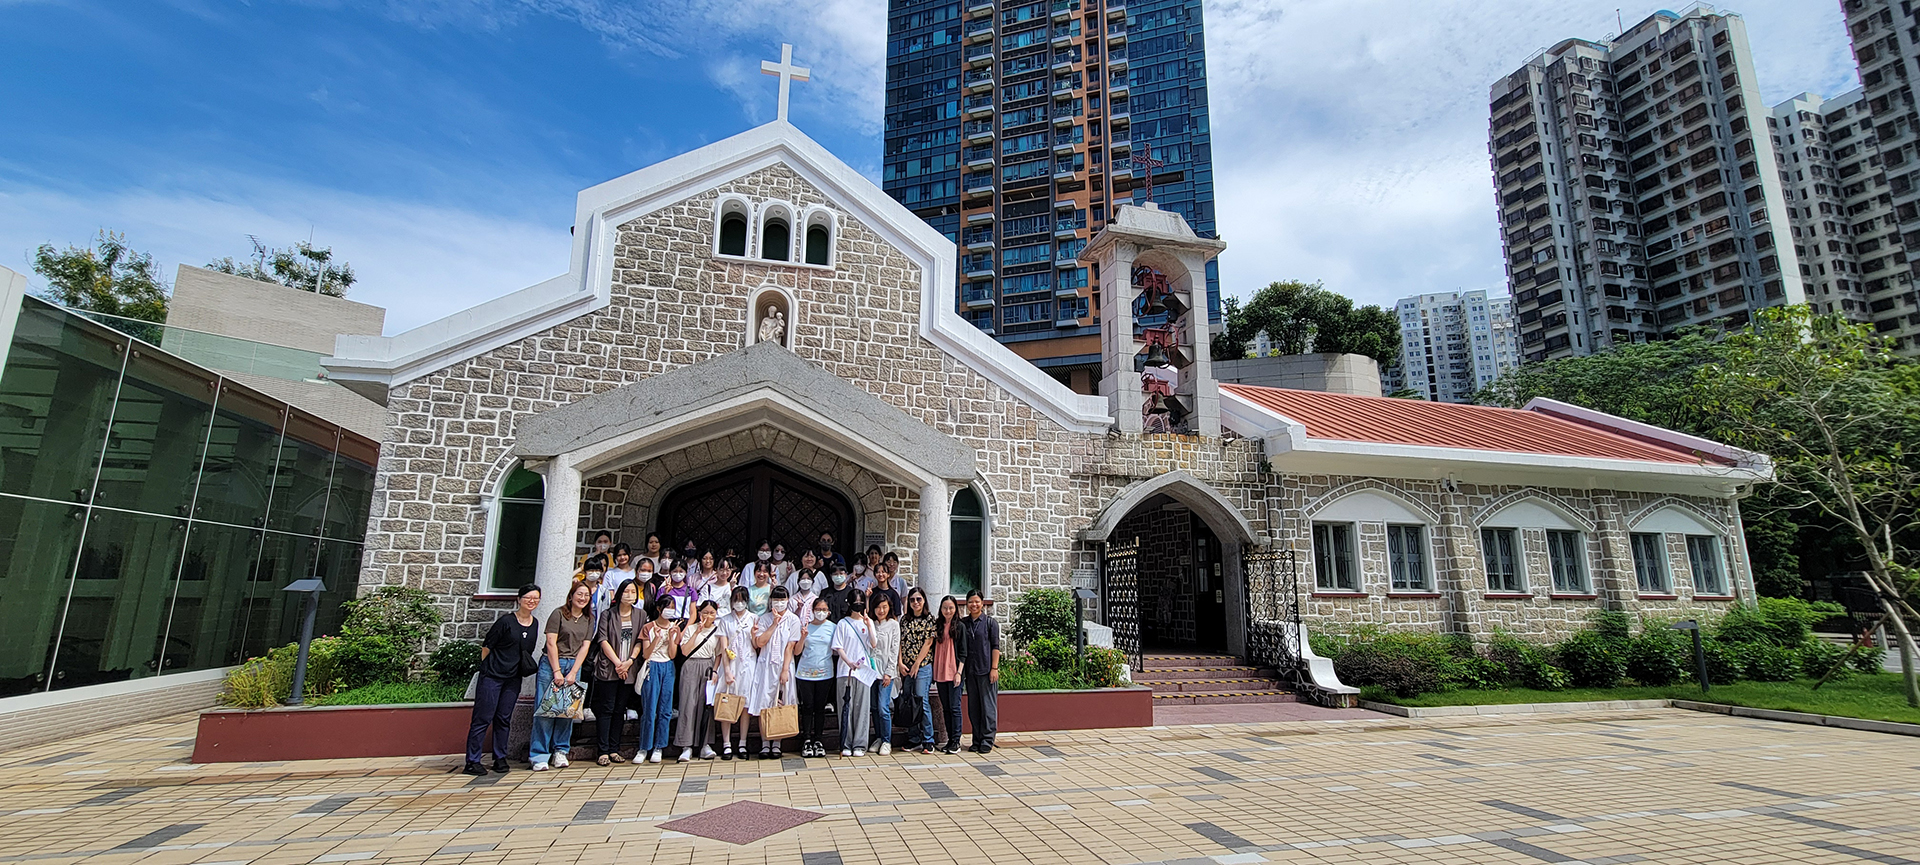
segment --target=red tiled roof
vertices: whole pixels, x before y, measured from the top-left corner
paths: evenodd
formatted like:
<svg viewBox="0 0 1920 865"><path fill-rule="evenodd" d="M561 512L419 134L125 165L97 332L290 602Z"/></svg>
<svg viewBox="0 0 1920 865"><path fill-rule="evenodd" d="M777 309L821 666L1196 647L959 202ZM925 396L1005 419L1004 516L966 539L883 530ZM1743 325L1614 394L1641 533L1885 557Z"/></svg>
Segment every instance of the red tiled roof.
<svg viewBox="0 0 1920 865"><path fill-rule="evenodd" d="M1297 390L1222 383L1220 389L1302 424L1309 438L1467 449L1675 463L1699 463L1704 457L1682 447L1607 430L1564 417L1535 411Z"/></svg>

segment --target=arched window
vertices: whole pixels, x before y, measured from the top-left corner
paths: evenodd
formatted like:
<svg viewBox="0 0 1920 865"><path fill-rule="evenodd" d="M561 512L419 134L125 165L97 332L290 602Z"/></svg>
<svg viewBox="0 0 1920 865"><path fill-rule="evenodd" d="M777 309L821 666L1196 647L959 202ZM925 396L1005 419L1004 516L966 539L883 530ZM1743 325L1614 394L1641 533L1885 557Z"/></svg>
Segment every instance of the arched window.
<svg viewBox="0 0 1920 865"><path fill-rule="evenodd" d="M749 208L745 201L737 198L729 198L719 204L717 217L718 225L715 250L718 254L745 257L748 253L748 239L750 232Z"/></svg>
<svg viewBox="0 0 1920 865"><path fill-rule="evenodd" d="M494 505L490 525L489 564L483 590L490 593L510 594L522 585L534 582L544 502L544 482L542 477L517 463L502 484Z"/></svg>
<svg viewBox="0 0 1920 865"><path fill-rule="evenodd" d="M986 558L985 554L986 532L984 507L977 493L971 487L960 490L952 504L950 514L950 594L963 598L967 592L982 589Z"/></svg>
<svg viewBox="0 0 1920 865"><path fill-rule="evenodd" d="M807 264L825 266L831 264L833 218L827 211L817 210L808 216L805 234L804 262Z"/></svg>
<svg viewBox="0 0 1920 865"><path fill-rule="evenodd" d="M762 233L760 246L761 258L769 260L786 261L791 260L791 226L784 209L770 208L763 218Z"/></svg>

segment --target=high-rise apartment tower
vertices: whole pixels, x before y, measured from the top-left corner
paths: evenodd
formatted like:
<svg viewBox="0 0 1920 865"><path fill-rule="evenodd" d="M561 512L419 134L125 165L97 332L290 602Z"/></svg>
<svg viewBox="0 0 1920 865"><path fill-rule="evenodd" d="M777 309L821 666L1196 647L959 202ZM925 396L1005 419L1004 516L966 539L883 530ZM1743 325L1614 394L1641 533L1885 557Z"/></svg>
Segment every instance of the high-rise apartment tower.
<svg viewBox="0 0 1920 865"><path fill-rule="evenodd" d="M1898 230L1892 219L1892 197L1879 158L1864 91L1860 87L1832 99L1805 92L1775 106L1767 121L1786 196L1792 239L1809 303L1817 312L1842 314L1862 324L1875 320L1865 277L1886 281L1893 270L1905 270L1890 257L1900 251ZM1879 306L1901 312L1892 297L1883 297Z"/></svg>
<svg viewBox="0 0 1920 865"><path fill-rule="evenodd" d="M1920 248L1920 112L1916 111L1912 82L1920 76L1920 9L1909 0L1845 0L1842 4L1863 87L1864 117L1858 108L1823 113L1815 136L1809 140L1804 129L1780 128L1783 135L1796 135L1796 150L1829 152L1837 167L1829 185L1838 184L1846 203L1844 214L1820 213L1814 221L1822 233L1803 242L1846 246L1857 257L1866 300L1876 330L1904 354L1920 356L1920 295L1914 283L1915 263L1909 251ZM1871 192L1872 206L1853 211L1867 202L1848 190ZM1885 181L1885 188L1874 190L1873 173ZM1868 189L1856 190L1864 182Z"/></svg>
<svg viewBox="0 0 1920 865"><path fill-rule="evenodd" d="M1490 151L1523 361L1582 355L1620 344L1661 339L1690 324L1742 325L1758 307L1806 301L1798 259L1785 239L1790 229L1784 193L1741 18L1698 5L1682 15L1660 11L1608 42L1567 39L1538 55L1491 87Z"/></svg>
<svg viewBox="0 0 1920 865"><path fill-rule="evenodd" d="M1150 169L1153 201L1178 213L1203 237L1216 236L1201 3L1192 0L891 0L889 16L883 188L954 241L959 247L959 311L974 324L1081 392L1094 392L1101 377L1097 280L1076 257L1121 203L1144 200ZM1216 264L1207 264L1208 319L1219 321L1219 294ZM1136 155L1162 163L1150 167L1135 162Z"/></svg>
<svg viewBox="0 0 1920 865"><path fill-rule="evenodd" d="M1432 401L1464 403L1507 371L1519 365L1519 346L1510 297L1489 298L1484 290L1426 294L1401 299L1395 307L1402 338L1399 360L1387 374L1387 386L1393 390L1411 390Z"/></svg>

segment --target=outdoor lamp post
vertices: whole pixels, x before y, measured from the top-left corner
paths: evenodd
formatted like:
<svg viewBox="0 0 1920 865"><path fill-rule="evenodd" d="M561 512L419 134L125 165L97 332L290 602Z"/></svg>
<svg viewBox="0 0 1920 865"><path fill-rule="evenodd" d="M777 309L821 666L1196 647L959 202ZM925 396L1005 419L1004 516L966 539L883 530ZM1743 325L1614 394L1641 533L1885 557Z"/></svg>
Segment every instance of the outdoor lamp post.
<svg viewBox="0 0 1920 865"><path fill-rule="evenodd" d="M290 697L286 700L286 705L301 705L304 701L304 684L317 609L319 594L326 589L320 578L308 578L296 581L284 587L282 591L306 593L305 606Z"/></svg>
<svg viewBox="0 0 1920 865"><path fill-rule="evenodd" d="M1696 671L1703 693L1710 693L1710 683L1699 624L1696 620L1683 620L1670 625L1670 629L1689 631L1692 637L1693 654L1696 664Z"/></svg>
<svg viewBox="0 0 1920 865"><path fill-rule="evenodd" d="M1086 639L1084 627L1085 609L1087 602L1095 599L1097 595L1091 590L1084 587L1075 587L1073 591L1075 606L1076 627L1075 632L1075 641L1076 657L1083 657L1086 646Z"/></svg>

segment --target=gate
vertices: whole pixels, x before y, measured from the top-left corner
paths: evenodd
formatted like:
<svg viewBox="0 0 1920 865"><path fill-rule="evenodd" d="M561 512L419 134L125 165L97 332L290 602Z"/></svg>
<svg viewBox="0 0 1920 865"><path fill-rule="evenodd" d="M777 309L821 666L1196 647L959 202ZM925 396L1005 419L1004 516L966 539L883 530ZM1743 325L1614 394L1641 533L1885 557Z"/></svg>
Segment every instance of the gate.
<svg viewBox="0 0 1920 865"><path fill-rule="evenodd" d="M1302 633L1301 602L1295 553L1292 549L1243 551L1243 571L1247 593L1248 626L1247 645L1248 660L1255 665L1271 668L1293 684L1296 693L1300 692L1304 673L1300 641Z"/></svg>
<svg viewBox="0 0 1920 865"><path fill-rule="evenodd" d="M1126 656L1137 676L1143 668L1143 653L1139 602L1138 569L1140 542L1137 536L1125 544L1108 543L1103 560L1102 603L1108 625L1112 628L1115 648Z"/></svg>

